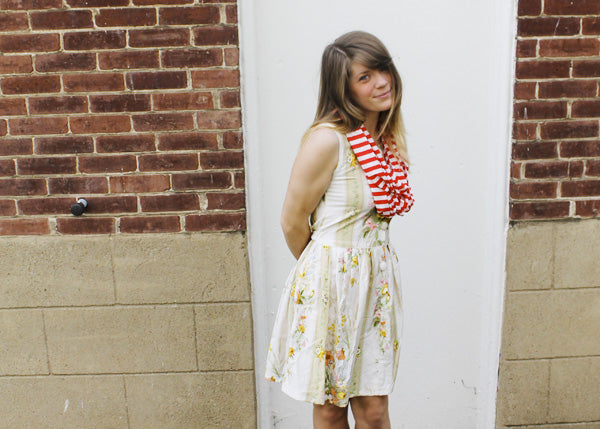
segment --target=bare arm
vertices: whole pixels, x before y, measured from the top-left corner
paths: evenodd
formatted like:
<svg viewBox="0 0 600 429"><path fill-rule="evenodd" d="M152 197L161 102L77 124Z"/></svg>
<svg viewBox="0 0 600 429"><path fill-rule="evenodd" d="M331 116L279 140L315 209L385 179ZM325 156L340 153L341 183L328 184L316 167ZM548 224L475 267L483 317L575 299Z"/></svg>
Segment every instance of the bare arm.
<svg viewBox="0 0 600 429"><path fill-rule="evenodd" d="M294 163L281 215L281 224L287 244L294 256L298 258L310 240L311 233L309 223L309 217L316 207L331 182L332 176L338 162L338 152L339 144L337 134L330 128L319 128L312 132L301 147Z"/></svg>

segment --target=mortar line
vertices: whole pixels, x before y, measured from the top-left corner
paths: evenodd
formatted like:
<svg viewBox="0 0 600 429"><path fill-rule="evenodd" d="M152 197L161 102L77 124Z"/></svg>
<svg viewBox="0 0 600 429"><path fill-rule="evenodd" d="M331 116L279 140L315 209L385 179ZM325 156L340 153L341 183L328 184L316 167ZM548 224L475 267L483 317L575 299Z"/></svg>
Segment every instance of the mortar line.
<svg viewBox="0 0 600 429"><path fill-rule="evenodd" d="M195 350L196 366L196 370L200 371L198 370L200 369L199 362L198 352L197 333L197 327L196 320L197 322L196 313L196 307L194 304L192 307L193 312L194 326L194 342Z"/></svg>
<svg viewBox="0 0 600 429"><path fill-rule="evenodd" d="M116 303L114 304L108 303L100 305L96 304L82 305L67 305L45 306L41 308L45 310L52 309L97 309L116 308L139 307L165 307L169 306L172 307L200 305L238 304L246 304L252 302L249 300L244 300L242 301L221 301L199 302L159 302L137 303ZM0 307L0 310L31 310L40 308L39 306L35 307Z"/></svg>
<svg viewBox="0 0 600 429"><path fill-rule="evenodd" d="M48 343L46 326L45 317L45 312L42 308L41 313L42 317L42 321L44 337L46 352L47 363L48 369L48 375L52 375L52 371L50 363L49 354L49 350Z"/></svg>
<svg viewBox="0 0 600 429"><path fill-rule="evenodd" d="M522 358L511 359L509 358L505 359L506 362L516 362L539 361L548 361L564 359L577 359L596 358L600 358L600 354L585 354L587 355L571 356L558 356L544 357Z"/></svg>
<svg viewBox="0 0 600 429"><path fill-rule="evenodd" d="M129 411L128 402L127 388L126 385L125 375L123 373L122 377L124 390L125 404L125 408L127 420L127 425L128 429L130 429L131 428Z"/></svg>
<svg viewBox="0 0 600 429"><path fill-rule="evenodd" d="M195 370L177 371L148 372L114 373L87 373L65 374L56 373L54 374L50 374L50 376L65 378L84 377L90 377L94 376L105 377L130 376L174 375L187 374L216 374L239 373L253 373L255 369L237 369L225 370L219 369L221 370L203 370L199 371ZM27 375L16 374L12 375L0 375L0 379L13 378L48 378L49 375L45 374Z"/></svg>
<svg viewBox="0 0 600 429"><path fill-rule="evenodd" d="M113 304L117 304L117 293L116 278L115 273L114 252L114 245L115 245L113 237L109 237L110 247L110 253L111 269L113 288L113 296L114 300Z"/></svg>

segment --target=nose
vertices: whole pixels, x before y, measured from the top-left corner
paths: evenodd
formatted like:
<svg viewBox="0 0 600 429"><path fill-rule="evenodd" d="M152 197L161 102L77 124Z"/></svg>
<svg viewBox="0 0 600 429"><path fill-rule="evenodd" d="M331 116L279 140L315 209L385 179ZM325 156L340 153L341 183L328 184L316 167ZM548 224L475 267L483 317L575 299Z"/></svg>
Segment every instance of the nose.
<svg viewBox="0 0 600 429"><path fill-rule="evenodd" d="M382 87L388 84L389 82L389 73L388 73L384 71L379 71L378 69L375 74L375 81L378 88Z"/></svg>

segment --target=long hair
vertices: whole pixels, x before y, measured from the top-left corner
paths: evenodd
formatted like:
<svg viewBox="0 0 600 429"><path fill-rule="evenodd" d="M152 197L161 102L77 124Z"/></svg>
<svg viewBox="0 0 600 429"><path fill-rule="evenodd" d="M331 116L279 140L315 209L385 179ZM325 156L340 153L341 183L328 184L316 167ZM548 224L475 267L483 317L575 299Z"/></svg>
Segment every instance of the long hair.
<svg viewBox="0 0 600 429"><path fill-rule="evenodd" d="M371 69L389 72L392 80L392 92L393 100L392 107L388 110L380 113L376 138L383 137L391 150L407 162L408 158L404 126L401 115L402 83L398 72L387 49L378 38L369 33L358 31L354 31L342 35L325 48L322 56L318 105L314 121L307 134L318 125L324 123L332 123L340 132L347 133L359 127L366 119L365 113L361 108L352 98L350 91L350 81L351 63L356 62Z"/></svg>

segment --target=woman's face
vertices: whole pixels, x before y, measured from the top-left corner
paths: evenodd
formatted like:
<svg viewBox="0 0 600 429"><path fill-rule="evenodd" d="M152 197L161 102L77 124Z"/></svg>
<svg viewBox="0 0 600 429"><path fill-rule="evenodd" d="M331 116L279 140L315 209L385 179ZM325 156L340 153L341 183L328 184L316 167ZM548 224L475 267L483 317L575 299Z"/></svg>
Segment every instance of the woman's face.
<svg viewBox="0 0 600 429"><path fill-rule="evenodd" d="M356 103L364 110L366 114L385 111L390 109L393 103L392 86L392 78L388 71L375 70L367 67L359 63L353 62L351 65L350 82L349 83L351 96Z"/></svg>

